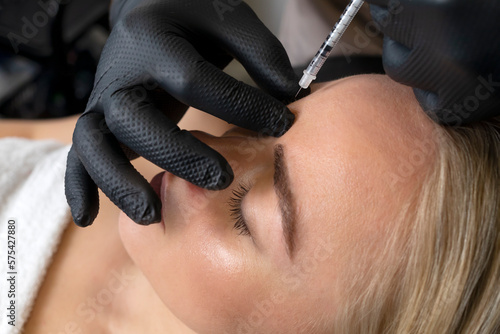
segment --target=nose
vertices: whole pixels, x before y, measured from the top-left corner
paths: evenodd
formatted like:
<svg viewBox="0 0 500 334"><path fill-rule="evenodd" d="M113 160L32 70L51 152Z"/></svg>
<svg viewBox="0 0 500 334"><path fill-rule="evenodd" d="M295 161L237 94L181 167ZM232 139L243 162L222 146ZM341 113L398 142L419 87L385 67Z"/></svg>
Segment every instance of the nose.
<svg viewBox="0 0 500 334"><path fill-rule="evenodd" d="M270 154L272 155L272 143L278 139L271 137L262 137L257 135L253 135L246 130L241 129L232 129L221 137L216 137L200 131L192 131L193 136L221 154L228 162L234 173L235 177L241 176L244 172L255 168L269 160L265 158Z"/></svg>
<svg viewBox="0 0 500 334"><path fill-rule="evenodd" d="M210 225L210 221L215 227L222 223L226 224L228 220L228 208L227 204L234 190L241 184L253 183L263 173L267 173L269 168L273 168L272 159L272 141L276 138L259 138L246 136L240 133L233 132L221 137L216 137L203 132L192 131L193 136L221 154L227 160L234 174L234 180L228 187L215 192L206 190L190 185L187 181L176 178L170 189L170 193L175 195L164 201L164 211L169 212L181 212L182 222L201 223L206 227Z"/></svg>

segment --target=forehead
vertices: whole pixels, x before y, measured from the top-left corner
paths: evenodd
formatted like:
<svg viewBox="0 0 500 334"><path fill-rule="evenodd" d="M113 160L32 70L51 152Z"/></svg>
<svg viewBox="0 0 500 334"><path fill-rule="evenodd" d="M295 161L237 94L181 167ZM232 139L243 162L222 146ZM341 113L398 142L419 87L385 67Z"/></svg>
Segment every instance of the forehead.
<svg viewBox="0 0 500 334"><path fill-rule="evenodd" d="M340 224L348 224L351 228L357 225L363 229L380 228L386 219L396 212L398 205L422 180L423 171L433 158L432 144L426 145L417 166L413 166L413 174L401 175L400 168L408 162L415 151L420 149L432 131L433 125L419 106L410 88L398 84L384 76L371 75L347 78L325 85L308 97L290 106L297 114L297 123L283 138L289 166L292 190L298 201L296 205L301 216L302 225L315 226L314 230L323 234L339 228ZM306 235L310 229L306 227L301 231Z"/></svg>

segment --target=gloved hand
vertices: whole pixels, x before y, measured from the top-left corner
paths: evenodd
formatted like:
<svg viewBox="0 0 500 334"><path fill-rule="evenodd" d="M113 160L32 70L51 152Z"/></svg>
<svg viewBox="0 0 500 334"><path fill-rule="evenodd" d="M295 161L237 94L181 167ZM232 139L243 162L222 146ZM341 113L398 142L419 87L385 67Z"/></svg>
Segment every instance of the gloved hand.
<svg viewBox="0 0 500 334"><path fill-rule="evenodd" d="M161 217L161 202L149 183L134 169L128 160L140 155L164 169L201 187L214 190L226 188L234 178L231 168L221 155L196 139L188 132L179 130L174 119L166 115L183 114L189 105L207 112L236 125L270 135L281 136L291 127L295 117L284 104L292 100L298 88L298 82L283 47L246 4L239 1L175 0L115 0L110 15L112 31L101 57L92 94L85 113L78 120L67 162L66 181L66 195L75 223L80 226L89 226L98 214L98 196L96 184L122 210L137 223L146 224L159 221ZM262 89L269 94L246 85L223 73L221 69L234 58L239 60Z"/></svg>
<svg viewBox="0 0 500 334"><path fill-rule="evenodd" d="M458 125L489 118L500 114L500 3L496 0L483 0L479 1L459 0L367 0L370 4L372 17L384 34L383 61L386 72L394 80L412 87L418 100L425 111L436 120L443 124Z"/></svg>

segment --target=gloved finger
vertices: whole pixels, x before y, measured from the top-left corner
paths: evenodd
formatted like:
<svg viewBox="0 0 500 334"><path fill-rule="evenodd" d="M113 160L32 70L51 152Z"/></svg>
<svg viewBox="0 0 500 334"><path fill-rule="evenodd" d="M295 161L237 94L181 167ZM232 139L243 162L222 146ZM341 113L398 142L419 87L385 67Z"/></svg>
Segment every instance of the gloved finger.
<svg viewBox="0 0 500 334"><path fill-rule="evenodd" d="M78 157L74 147L71 148L68 154L65 178L65 194L72 213L73 220L79 227L86 227L92 224L98 214L99 208L99 196L97 187L88 174Z"/></svg>
<svg viewBox="0 0 500 334"><path fill-rule="evenodd" d="M370 12L372 20L378 25L378 29L381 30L385 27L390 23L390 14L386 7L373 4L371 4L370 7Z"/></svg>
<svg viewBox="0 0 500 334"><path fill-rule="evenodd" d="M134 88L121 90L112 95L106 115L107 124L117 139L148 160L177 176L205 189L216 190L223 189L230 185L234 177L233 173L224 157L194 137L188 131L181 131L177 125L162 113L158 109L148 98L143 98L139 104L135 97Z"/></svg>
<svg viewBox="0 0 500 334"><path fill-rule="evenodd" d="M428 116L436 122L441 122L442 119L444 124L451 119L455 120L453 113L447 110L440 110L439 105L439 97L437 93L416 88L414 88L413 91L422 108L427 114Z"/></svg>
<svg viewBox="0 0 500 334"><path fill-rule="evenodd" d="M405 12L406 8L402 6L396 7L390 7L374 5L370 5L370 11L372 19L375 23L378 29L383 32L384 36L388 36L394 39L399 41L403 40L407 41L413 38L414 30L402 29L401 26L408 26L406 25L402 25L398 22L409 19Z"/></svg>
<svg viewBox="0 0 500 334"><path fill-rule="evenodd" d="M127 160L131 161L136 159L141 156L135 152L131 149L122 143L120 143L120 146L123 152L127 158Z"/></svg>
<svg viewBox="0 0 500 334"><path fill-rule="evenodd" d="M298 83L299 79L294 72L287 54L282 44L277 38L262 22L246 3L242 3L235 7L235 10L225 16L224 24L216 29L212 28L211 34L229 54L233 55L245 68L258 85L265 91L279 100L288 103L293 101L298 89Z"/></svg>
<svg viewBox="0 0 500 334"><path fill-rule="evenodd" d="M412 24L411 23L415 21L415 15L423 9L416 7L410 2L406 1L403 3L400 1L390 1L387 6L370 5L370 9L371 17L376 24L378 29L383 32L384 36L388 37L403 44L410 49L414 48L414 44L420 31L419 27ZM429 24L436 25L435 18L429 17L428 22L423 24ZM446 21L443 21L442 25L446 25Z"/></svg>
<svg viewBox="0 0 500 334"><path fill-rule="evenodd" d="M231 63L234 59L234 57L230 55L225 51L221 49L217 46L213 46L210 48L210 52L204 52L204 50L197 49L199 53L203 56L205 60L215 65L218 69L223 69ZM217 51L213 50L217 48Z"/></svg>
<svg viewBox="0 0 500 334"><path fill-rule="evenodd" d="M251 130L264 132L269 135L281 136L290 128L294 120L294 116L283 103L260 90L249 86L227 75L218 68L204 59L188 41L175 35L167 36L162 59L169 59L158 63L156 69L152 74L162 87L174 97L184 103L209 113L228 122ZM166 46L175 44L175 48Z"/></svg>
<svg viewBox="0 0 500 334"><path fill-rule="evenodd" d="M73 137L73 144L80 160L94 182L109 198L117 206L135 222L146 225L161 220L161 201L148 182L135 169L125 155L121 148L119 143L109 130L104 120L104 115L90 112L84 115L78 120Z"/></svg>
<svg viewBox="0 0 500 334"><path fill-rule="evenodd" d="M446 75L436 79L433 74L442 69L454 66L441 57L424 52L420 49L411 49L392 39L384 36L383 55L384 53L383 62L385 71L393 80L413 87L425 91L418 94L419 100L425 111L439 109L438 103L440 91L435 91L436 87L443 87L440 89L446 89L451 90L455 89L461 82L450 82ZM427 66L420 66L423 61ZM445 85L446 81L449 84Z"/></svg>
<svg viewBox="0 0 500 334"><path fill-rule="evenodd" d="M434 120L443 124L448 124L459 123L458 116L456 111L445 108L446 105L452 105L458 101L460 97L458 92L463 88L463 82L473 82L473 78L468 78L465 73L459 76L454 69L455 65L443 57L431 52L425 52L421 49L416 48L410 49L398 42L393 40L386 36L384 39L383 51L384 55L383 60L384 68L387 74L394 80L403 84L413 87L415 95L424 111ZM440 70L444 73L453 73L455 79L459 77L459 80L453 80L446 75L435 76ZM470 95L474 93L473 86L470 91ZM420 66L423 62L427 66Z"/></svg>
<svg viewBox="0 0 500 334"><path fill-rule="evenodd" d="M152 103L169 119L176 124L180 121L185 114L188 108L188 106L179 101L174 98L169 94L159 87L158 89L145 91L143 95L137 95L139 101L146 99L151 103ZM137 86L134 90L141 89Z"/></svg>
<svg viewBox="0 0 500 334"><path fill-rule="evenodd" d="M394 4L392 10L387 8L374 5L370 6L372 17L384 34L383 55L383 63L386 74L396 81L416 88L416 93L423 108L425 111L435 110L439 107L437 104L440 92L435 91L437 83L439 87L445 87L444 80L441 85L436 80L434 73L438 73L445 66L451 66L445 62L441 62L439 57L414 46L415 36L418 29L409 29L410 26L403 20L412 20L415 10L410 10L408 14L404 12L410 4L406 3L401 8L396 10ZM395 1L390 3L400 3L399 1ZM428 66L421 66L422 62Z"/></svg>
<svg viewBox="0 0 500 334"><path fill-rule="evenodd" d="M412 50L404 45L394 40L387 36L384 36L383 51L384 56L383 59L383 63L385 72L394 80L404 84L410 84L404 81L408 71L411 72L419 70L419 68L416 69L411 67L409 68L405 65L412 65L409 61Z"/></svg>

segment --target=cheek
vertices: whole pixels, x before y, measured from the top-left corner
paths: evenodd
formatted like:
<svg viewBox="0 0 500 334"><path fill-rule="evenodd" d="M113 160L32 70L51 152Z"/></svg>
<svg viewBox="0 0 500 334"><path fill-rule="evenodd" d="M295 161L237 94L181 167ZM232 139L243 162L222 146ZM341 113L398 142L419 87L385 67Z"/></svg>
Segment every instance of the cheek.
<svg viewBox="0 0 500 334"><path fill-rule="evenodd" d="M161 242L161 235L163 235L163 227L159 224L155 224L148 226L144 226L137 224L122 212L120 212L119 219L119 233L123 244L128 253L135 263L141 263L145 257L153 255L154 250L159 248L157 247Z"/></svg>
<svg viewBox="0 0 500 334"><path fill-rule="evenodd" d="M165 234L161 225L145 227L137 225L122 214L120 218L120 232L125 247L136 264L143 272L160 298L171 311L188 326L198 332L222 332L252 312L256 300L262 295L268 295L269 283L271 279L269 263L259 258L253 247L249 238L237 234L230 225L221 224L221 218L216 218L216 213L206 211L202 214L191 213L189 224L178 221L167 221Z"/></svg>

